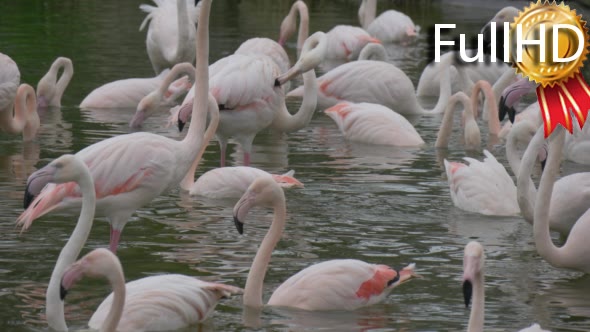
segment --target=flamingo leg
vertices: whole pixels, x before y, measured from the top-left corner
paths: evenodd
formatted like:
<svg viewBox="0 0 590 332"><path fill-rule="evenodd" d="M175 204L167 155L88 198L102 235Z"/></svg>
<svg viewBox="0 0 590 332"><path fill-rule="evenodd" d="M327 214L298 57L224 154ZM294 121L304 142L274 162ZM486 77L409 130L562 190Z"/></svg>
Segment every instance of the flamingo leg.
<svg viewBox="0 0 590 332"><path fill-rule="evenodd" d="M250 153L248 152L244 152L244 166L249 166L250 164Z"/></svg>
<svg viewBox="0 0 590 332"><path fill-rule="evenodd" d="M110 243L109 247L110 251L116 254L122 231L116 229L111 226L110 229Z"/></svg>

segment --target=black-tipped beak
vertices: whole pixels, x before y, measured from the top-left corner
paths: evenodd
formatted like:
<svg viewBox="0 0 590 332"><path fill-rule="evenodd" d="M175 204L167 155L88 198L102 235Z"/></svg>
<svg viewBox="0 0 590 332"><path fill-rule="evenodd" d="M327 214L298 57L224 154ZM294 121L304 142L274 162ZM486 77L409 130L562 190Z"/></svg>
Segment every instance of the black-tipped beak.
<svg viewBox="0 0 590 332"><path fill-rule="evenodd" d="M516 111L513 107L508 107L506 104L506 98L503 96L501 96L498 107L499 111L499 119L500 121L504 120L505 116L508 115L509 119L514 124Z"/></svg>
<svg viewBox="0 0 590 332"><path fill-rule="evenodd" d="M546 160L542 160L541 163L541 168L543 172L546 165Z"/></svg>
<svg viewBox="0 0 590 332"><path fill-rule="evenodd" d="M276 78L274 83L274 87L280 87L281 85L281 84L278 78Z"/></svg>
<svg viewBox="0 0 590 332"><path fill-rule="evenodd" d="M68 292L63 286L63 285L60 284L60 299L63 301L65 298Z"/></svg>
<svg viewBox="0 0 590 332"><path fill-rule="evenodd" d="M472 284L469 280L465 280L463 283L463 290L464 302L466 307L470 307L469 306L472 296Z"/></svg>
<svg viewBox="0 0 590 332"><path fill-rule="evenodd" d="M25 190L24 197L23 206L25 210L28 208L35 198L36 196L32 194L29 190L29 187L28 184Z"/></svg>
<svg viewBox="0 0 590 332"><path fill-rule="evenodd" d="M234 223L239 234L243 234L243 228L244 224L240 221L238 220L237 216L234 216L233 221L234 219Z"/></svg>
<svg viewBox="0 0 590 332"><path fill-rule="evenodd" d="M178 119L178 126L179 132L182 132L185 125L185 121L184 123L179 117Z"/></svg>

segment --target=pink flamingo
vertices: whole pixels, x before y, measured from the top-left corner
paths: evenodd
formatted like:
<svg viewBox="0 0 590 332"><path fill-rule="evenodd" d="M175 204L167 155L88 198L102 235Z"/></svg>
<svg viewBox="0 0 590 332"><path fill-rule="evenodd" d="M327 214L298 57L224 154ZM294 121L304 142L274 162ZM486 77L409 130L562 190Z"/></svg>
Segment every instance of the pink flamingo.
<svg viewBox="0 0 590 332"><path fill-rule="evenodd" d="M483 247L478 241L471 241L465 246L463 262L463 283L462 287L466 307L468 307L472 299L473 305L471 309L469 321L467 329L468 332L480 332L484 331L484 313L485 295L484 278L485 256ZM537 324L530 325L530 327L520 330L520 332L551 332L543 329Z"/></svg>
<svg viewBox="0 0 590 332"><path fill-rule="evenodd" d="M63 94L69 83L74 73L72 61L68 58L64 57L58 57L52 64L48 72L42 77L37 86L37 97L38 107L42 108L53 107L61 107L61 101ZM63 69L61 76L57 79L58 72Z"/></svg>
<svg viewBox="0 0 590 332"><path fill-rule="evenodd" d="M208 143L203 137L207 109L218 107L212 96L207 104L208 78L208 9L201 14L201 23L198 30L199 60L197 64L195 76L198 82L195 94L201 102L194 103L192 111L196 122L192 124L186 137L181 142L158 135L149 133L134 133L110 138L94 144L78 152L76 156L82 159L89 167L96 187L97 205L97 215L107 217L111 225L110 249L116 252L122 230L129 219L136 209L147 204L166 190L177 186L190 168L197 157L202 146ZM26 209L18 218L17 223L27 229L35 219L53 210L70 210L78 211L81 203L79 187L73 184L48 185L43 189L35 184L35 178L29 178L24 205Z"/></svg>
<svg viewBox="0 0 590 332"><path fill-rule="evenodd" d="M424 142L413 126L407 119L388 108L377 104L367 103L357 103L341 102L324 111L335 122L342 133L347 140L363 143L398 146L418 146L424 144Z"/></svg>
<svg viewBox="0 0 590 332"><path fill-rule="evenodd" d="M267 303L274 306L283 306L307 310L351 310L381 302L394 288L416 276L413 263L400 271L395 270L385 265L376 265L353 259L340 259L327 261L310 266L291 277L277 288ZM277 183L270 177L259 177L250 185L248 189L236 204L233 211L235 225L239 233L243 233L243 222L250 209L255 206L265 206L274 208L274 216L273 221L254 259L248 275L243 297L245 306L259 308L263 306L262 295L263 282L271 257L272 252L279 240L284 230L286 215L286 203L283 191Z"/></svg>
<svg viewBox="0 0 590 332"><path fill-rule="evenodd" d="M224 167L214 169L207 172L200 176L196 182L190 187L189 192L190 195L202 196L210 198L240 198L252 182L257 178L263 176L270 176L283 188L302 188L303 184L295 178L293 170L281 175L277 174L272 174L254 167L242 166Z"/></svg>
<svg viewBox="0 0 590 332"><path fill-rule="evenodd" d="M95 277L103 277L109 280L113 291L99 306L87 323L90 328L102 331L168 331L180 329L204 321L212 313L220 299L242 293L242 289L228 285L203 281L192 277L178 274L171 274L152 276L132 281L125 284L122 268L118 258L111 252L105 249L95 249L70 266L63 275L61 284L62 298L66 296L68 290L84 276Z"/></svg>
<svg viewBox="0 0 590 332"><path fill-rule="evenodd" d="M14 104L14 115L13 117L12 104L11 102L6 110L0 110L0 129L5 132L12 134L23 133L23 141L30 141L34 139L40 126L40 121L37 109L37 102L34 89L29 84L22 84L18 87Z"/></svg>
<svg viewBox="0 0 590 332"><path fill-rule="evenodd" d="M388 10L382 13L376 18L377 0L362 0L358 13L359 20L363 28L372 36L386 43L404 42L408 42L416 37L419 29L408 15L395 10Z"/></svg>
<svg viewBox="0 0 590 332"><path fill-rule="evenodd" d="M565 242L562 247L556 247L551 240L550 227L550 209L554 208L551 204L555 184L555 180L559 171L565 137L565 129L558 126L550 138L549 148L550 152L545 168L540 181L539 188L536 196L533 220L533 231L536 248L538 253L550 264L555 267L576 270L590 275L590 243L587 239L587 234L590 234L590 209L577 219L573 225Z"/></svg>
<svg viewBox="0 0 590 332"><path fill-rule="evenodd" d="M357 59L360 52L365 45L369 43L382 43L376 38L372 37L366 31L359 27L344 25L337 25L326 33L328 44L327 50L325 58L329 60L349 61ZM284 45L287 40L293 35L297 28L296 19L298 14L300 19L297 45L297 49L302 50L304 41L308 38L309 32L309 17L307 5L303 1L298 0L292 6L288 14L281 23L280 31L279 44Z"/></svg>
<svg viewBox="0 0 590 332"><path fill-rule="evenodd" d="M96 109L119 108L138 108L138 105L145 96L159 87L170 70L166 69L156 76L151 78L131 78L114 81L103 85L95 89L86 96L80 104L80 108L92 108ZM182 77L165 87L163 100L152 107L156 108L163 106L173 106L174 101L181 95L187 92L192 86L190 80L194 79L194 67L190 74L186 73L192 78L186 77Z"/></svg>

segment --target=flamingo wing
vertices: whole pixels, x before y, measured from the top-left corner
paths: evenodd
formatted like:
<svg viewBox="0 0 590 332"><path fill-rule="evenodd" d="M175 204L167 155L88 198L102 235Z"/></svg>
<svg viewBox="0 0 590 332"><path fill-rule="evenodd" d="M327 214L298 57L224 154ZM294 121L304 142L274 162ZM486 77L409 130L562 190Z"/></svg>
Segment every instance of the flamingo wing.
<svg viewBox="0 0 590 332"><path fill-rule="evenodd" d="M169 70L166 70L156 77L150 78L135 78L119 80L102 85L94 90L84 98L80 105L81 108L136 108L141 99L157 88L161 82L164 76Z"/></svg>
<svg viewBox="0 0 590 332"><path fill-rule="evenodd" d="M313 265L295 274L277 288L269 300L268 305L295 307L304 310L352 310L381 301L389 292L388 281L394 278L397 272L384 265L374 265L358 260L347 259L343 260L331 260Z"/></svg>
<svg viewBox="0 0 590 332"><path fill-rule="evenodd" d="M8 56L0 53L0 111L4 110L14 103L16 96L17 90L20 83L20 73L18 67L14 61Z"/></svg>
<svg viewBox="0 0 590 332"><path fill-rule="evenodd" d="M364 46L370 42L380 43L380 41L370 35L363 28L346 25L337 25L327 33L328 43L326 58L330 59L355 60Z"/></svg>
<svg viewBox="0 0 590 332"><path fill-rule="evenodd" d="M228 285L207 282L188 276L176 274L152 276L133 281L126 284L126 296L123 314L118 327L119 331L163 331L176 330L205 320L214 309L220 299L235 294L242 293L242 289ZM112 292L99 306L88 323L89 327L99 330L110 309L113 299Z"/></svg>
<svg viewBox="0 0 590 332"><path fill-rule="evenodd" d="M487 215L514 215L520 212L516 198L516 187L512 179L503 166L495 158L489 151L484 150L485 157L484 161L480 161L470 158L464 158L469 164L465 164L445 161L445 167L450 188L451 196L454 204L459 208L467 211L479 213Z"/></svg>
<svg viewBox="0 0 590 332"><path fill-rule="evenodd" d="M271 176L270 174L262 170L253 167L241 166L235 167L224 167L211 170L201 175L188 192L192 195L196 195L214 198L227 198L234 197L239 198L248 188L251 183L257 178L261 176Z"/></svg>
<svg viewBox="0 0 590 332"><path fill-rule="evenodd" d="M238 49L234 52L235 54L252 55L265 55L270 57L278 66L282 74L288 70L290 66L289 58L282 46L272 39L266 38L251 38L242 43Z"/></svg>
<svg viewBox="0 0 590 332"><path fill-rule="evenodd" d="M411 38L416 36L417 30L411 18L407 15L398 11L392 10L387 10L381 14L367 27L367 31L371 36L375 37L383 42L401 42L409 40Z"/></svg>

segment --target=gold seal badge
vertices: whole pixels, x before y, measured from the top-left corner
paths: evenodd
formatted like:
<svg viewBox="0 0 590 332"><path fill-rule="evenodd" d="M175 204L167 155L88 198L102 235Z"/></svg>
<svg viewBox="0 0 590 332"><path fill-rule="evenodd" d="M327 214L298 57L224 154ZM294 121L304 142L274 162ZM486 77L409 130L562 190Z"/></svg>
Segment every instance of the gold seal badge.
<svg viewBox="0 0 590 332"><path fill-rule="evenodd" d="M588 53L588 31L583 20L577 15L575 10L571 10L568 5L560 4L539 1L524 9L511 25L511 50L510 54L511 60L517 72L544 87L552 86L560 82L565 82L579 72ZM524 45L522 52L522 61L517 61L517 53L515 49L515 38L517 31L517 25L521 25L522 31L521 39L526 40L538 40L544 37L545 43L545 62L541 61L541 50L539 45ZM553 44L557 42L558 56L562 59L566 59L575 55L579 47L579 43L584 43L583 50L580 56L568 62L553 62ZM557 24L568 24L577 28L583 33L583 39L579 40L578 35L570 29L558 29L557 41L553 39L553 27ZM542 30L540 24L544 24L544 36L541 36Z"/></svg>

